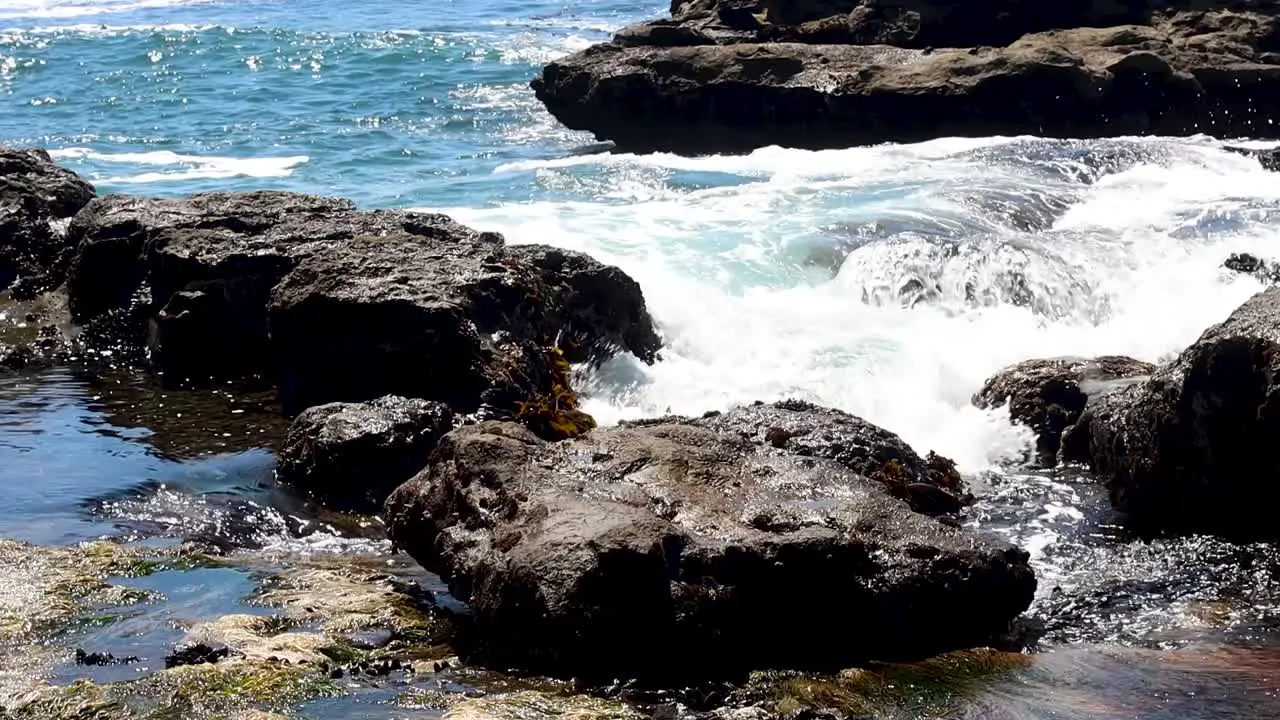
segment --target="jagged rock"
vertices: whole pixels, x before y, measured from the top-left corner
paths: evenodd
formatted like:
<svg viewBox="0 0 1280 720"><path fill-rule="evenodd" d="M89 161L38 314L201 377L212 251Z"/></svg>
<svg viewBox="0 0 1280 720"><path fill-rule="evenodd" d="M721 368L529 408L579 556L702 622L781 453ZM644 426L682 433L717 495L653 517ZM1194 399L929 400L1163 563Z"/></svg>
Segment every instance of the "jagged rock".
<svg viewBox="0 0 1280 720"><path fill-rule="evenodd" d="M464 413L486 406L507 410L554 390L562 374L552 347L558 345L569 362L598 362L623 349L651 363L660 345L638 285L620 271L573 252L528 246L506 247L499 242L426 242L403 233L334 244L310 255L275 288L269 305L272 346L281 377L281 395L287 407L304 407L329 401L363 401L390 393L439 400Z"/></svg>
<svg viewBox="0 0 1280 720"><path fill-rule="evenodd" d="M1265 283L1273 283L1280 282L1280 266L1274 261L1265 260L1253 255L1245 253L1232 253L1223 264L1223 267L1238 273L1250 275Z"/></svg>
<svg viewBox="0 0 1280 720"><path fill-rule="evenodd" d="M427 469L394 492L384 511L395 543L447 581L454 596L468 602L474 615L470 653L498 665L583 677L713 678L761 667L843 667L860 660L909 658L986 644L1031 602L1036 583L1026 554L915 512L877 481L853 469L896 465L928 474L915 457L903 458L891 435L863 432L858 422L834 423L828 412L798 403L742 409L700 419L672 418L594 430L575 439L549 444L516 424L489 422L463 427L444 436ZM795 609L778 604L780 587L796 598Z"/></svg>
<svg viewBox="0 0 1280 720"><path fill-rule="evenodd" d="M71 247L61 222L76 214L96 194L93 186L71 171L57 166L44 150L22 150L0 147L0 290L15 286L15 295L25 299L61 283Z"/></svg>
<svg viewBox="0 0 1280 720"><path fill-rule="evenodd" d="M596 46L549 64L532 84L538 97L564 125L613 141L620 150L698 153L745 151L769 145L817 149L886 142L912 142L947 136L1024 135L1083 138L1152 134L1275 138L1280 128L1267 120L1280 112L1280 44L1274 7L1253 5L1257 12L1191 11L1152 15L1147 3L1133 16L1150 24L1060 29L1022 35L1021 30L1078 23L1069 14L1081 4L1066 4L1060 19L1058 6L1018 2L1016 12L985 15L960 2L914 4L939 9L938 22L884 22L885 13L911 2L862 3L852 14L747 33L720 25L706 31L704 17L625 31L618 42ZM1127 7L1112 4L1121 18L1131 14ZM958 49L933 49L960 40ZM868 19L853 16L874 10Z"/></svg>
<svg viewBox="0 0 1280 720"><path fill-rule="evenodd" d="M1069 447L1108 481L1112 504L1140 524L1166 528L1209 530L1230 534L1275 536L1274 508L1280 499L1280 463L1271 443L1280 429L1280 390L1277 386L1277 372L1280 368L1280 287L1256 294L1221 323L1210 328L1173 362L1160 368L1149 380L1092 399L1077 425L1064 437L1064 455Z"/></svg>
<svg viewBox="0 0 1280 720"><path fill-rule="evenodd" d="M69 232L79 245L68 283L70 311L76 322L114 317L118 335L130 336L132 322L145 322L149 361L170 380L187 384L258 375L276 380L288 412L331 401L366 401L391 393L444 401L468 413L488 403L507 414L567 392L558 353L569 362L598 362L624 350L652 363L660 343L637 283L623 273L580 254L539 246L506 246L501 235L474 231L440 215L395 211L359 211L347 200L265 191L204 193L176 199L113 196L97 199L75 217Z"/></svg>
<svg viewBox="0 0 1280 720"><path fill-rule="evenodd" d="M1056 464L1062 433L1079 419L1091 394L1113 387L1119 380L1132 382L1154 373L1156 366L1124 356L1102 356L1093 359L1075 358L1041 359L1028 360L1006 368L988 379L972 399L974 405L985 410L1006 406L1012 421L1030 427L1036 434L1036 462L1049 468Z"/></svg>
<svg viewBox="0 0 1280 720"><path fill-rule="evenodd" d="M309 408L295 418L281 446L276 473L279 479L308 493L327 505L339 509L376 513L393 490L421 470L441 437L453 428L454 414L447 406L436 402L392 396L387 396L367 403L333 403Z"/></svg>
<svg viewBox="0 0 1280 720"><path fill-rule="evenodd" d="M165 668L172 668L190 665L208 664L214 664L230 656L230 649L224 645L217 644L213 645L204 643L195 643L182 646L165 658Z"/></svg>
<svg viewBox="0 0 1280 720"><path fill-rule="evenodd" d="M1280 171L1280 148L1270 148L1266 149L1250 148L1246 148L1231 146L1225 146L1224 149L1228 151L1237 153L1257 160L1264 170L1273 172Z"/></svg>

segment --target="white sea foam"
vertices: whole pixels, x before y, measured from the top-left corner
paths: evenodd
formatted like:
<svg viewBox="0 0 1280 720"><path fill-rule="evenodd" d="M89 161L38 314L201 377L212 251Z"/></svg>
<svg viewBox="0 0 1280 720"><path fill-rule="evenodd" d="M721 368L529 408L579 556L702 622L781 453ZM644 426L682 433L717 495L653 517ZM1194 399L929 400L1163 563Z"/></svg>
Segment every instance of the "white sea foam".
<svg viewBox="0 0 1280 720"><path fill-rule="evenodd" d="M595 182L596 202L538 202L487 208L440 208L466 224L504 232L512 243L547 243L583 251L628 270L639 282L668 342L662 362L648 368L629 357L617 360L586 378L590 410L604 421L668 412L699 413L744 402L798 396L847 409L899 433L919 450L936 449L976 471L1020 451L1029 440L999 413L974 410L969 398L987 376L1004 365L1031 357L1120 353L1154 361L1176 352L1261 287L1255 280L1222 272L1219 266L1230 252L1275 248L1275 231L1249 216L1280 205L1280 176L1263 172L1253 160L1222 151L1209 139L1121 141L1114 164L1084 179L1071 175L1069 152L1042 142L1014 138L939 142L824 152L765 149L740 157L689 158L601 154L503 165L499 172L535 171L541 183L553 185L589 165L576 182ZM1071 205L1037 232L1016 229L980 202L1002 192L1024 200L1041 194L1059 197ZM875 293L905 280L918 258L938 292L913 307ZM685 188L682 173L734 174L738 184ZM843 244L849 256L833 275L819 247ZM874 222L908 228L866 239L854 232ZM1035 302L1016 302L1002 282L1033 294ZM914 226L943 230L943 238L909 231Z"/></svg>
<svg viewBox="0 0 1280 720"><path fill-rule="evenodd" d="M56 159L85 160L96 163L130 165L141 167L158 167L166 169L102 178L98 182L117 184L137 184L206 179L223 179L241 177L266 178L290 176L297 166L310 160L307 156L297 156L242 158L214 156L183 155L169 151L155 151L136 153L101 153L88 148L75 147L50 150L50 155Z"/></svg>

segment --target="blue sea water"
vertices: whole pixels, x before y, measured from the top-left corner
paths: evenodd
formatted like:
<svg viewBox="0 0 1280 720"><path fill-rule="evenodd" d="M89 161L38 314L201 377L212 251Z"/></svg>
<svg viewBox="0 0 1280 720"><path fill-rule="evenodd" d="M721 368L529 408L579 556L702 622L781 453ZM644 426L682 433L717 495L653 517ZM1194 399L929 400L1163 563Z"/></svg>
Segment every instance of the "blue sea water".
<svg viewBox="0 0 1280 720"><path fill-rule="evenodd" d="M579 378L590 411L603 421L668 412L697 414L737 403L799 396L855 412L902 435L920 451L934 449L995 478L979 520L1033 552L1044 594L1112 572L1120 579L1182 573L1128 546L1119 556L1081 551L1077 538L1097 531L1097 492L1054 477L1019 477L1000 464L1026 450L1031 437L998 412L978 411L968 400L988 374L1029 357L1117 353L1157 362L1182 348L1261 286L1219 268L1231 251L1279 257L1280 179L1210 138L1129 138L1084 142L1013 138L954 139L817 152L765 148L744 156L618 155L589 135L560 127L527 86L545 62L606 39L620 25L666 13L667 1L568 0L394 2L379 0L0 0L0 144L43 147L105 191L166 195L208 190L275 188L346 196L365 206L438 210L519 243L543 243L583 250L637 277L667 343L663 361L649 368L626 356ZM109 532L258 543L306 539L305 548L344 550L359 532L337 526L273 486L265 422L230 414L190 432L102 401L112 394L82 378L57 374L0 380L0 535L58 544ZM1044 689L1109 673L1115 658L1090 655L1091 661L1050 670ZM1100 709L1078 687L1061 717L1133 717L1123 697ZM1010 691L1016 717L1042 717L1037 694ZM129 398L131 403L182 412L180 398ZM212 575L202 580L213 598L227 592ZM1213 594L1197 584L1187 603Z"/></svg>

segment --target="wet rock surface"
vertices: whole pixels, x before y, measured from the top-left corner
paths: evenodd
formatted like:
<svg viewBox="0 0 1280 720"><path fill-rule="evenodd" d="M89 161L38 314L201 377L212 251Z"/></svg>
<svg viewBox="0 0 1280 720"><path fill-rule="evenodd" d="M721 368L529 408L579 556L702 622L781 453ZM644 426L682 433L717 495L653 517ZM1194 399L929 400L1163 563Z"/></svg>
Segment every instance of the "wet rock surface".
<svg viewBox="0 0 1280 720"><path fill-rule="evenodd" d="M552 392L557 374L553 349L561 337L566 359L575 362L599 361L623 349L652 362L660 345L638 286L623 275L583 256L547 248L505 247L498 242L422 244L409 235L361 238L326 248L303 261L273 292L269 307L273 349L281 375L280 392L287 407L304 407L328 401L363 401L390 393L438 400L463 413L486 407L511 411L531 397Z"/></svg>
<svg viewBox="0 0 1280 720"><path fill-rule="evenodd" d="M110 195L93 201L71 223L70 235L78 248L67 285L71 319L83 323L116 316L126 335L144 323L148 361L170 380L182 383L260 375L274 380L289 413L330 401L366 401L391 393L443 401L466 413L488 404L512 415L522 403L554 394L557 374L551 348L571 362L599 362L621 351L653 362L660 343L637 283L620 271L577 253L538 246L506 246L500 235L473 231L443 216L396 211L358 211L349 201L285 192L206 192L175 200Z"/></svg>
<svg viewBox="0 0 1280 720"><path fill-rule="evenodd" d="M770 145L815 149L960 136L1023 135L1090 138L1140 134L1275 137L1277 130L1264 119L1275 111L1264 98L1280 86L1280 65L1275 64L1277 9L1270 4L1148 2L1135 4L1075 3L1049 9L1030 3L981 3L977 6L942 0L887 2L776 3L689 3L676 8L674 18L625 29L613 40L549 64L532 84L539 98L566 127L591 132L625 150L700 153L745 151Z"/></svg>
<svg viewBox="0 0 1280 720"><path fill-rule="evenodd" d="M1233 253L1223 262L1223 267L1234 272L1246 275L1250 275L1262 282L1270 284L1280 282L1280 266L1273 260L1269 260L1247 253Z"/></svg>
<svg viewBox="0 0 1280 720"><path fill-rule="evenodd" d="M1035 463L1050 468L1056 464L1062 433L1077 422L1091 395L1117 386L1119 381L1135 381L1153 373L1156 369L1154 365L1123 356L1102 356L1095 358L1064 358L1027 360L1004 369L987 380L972 399L973 405L985 409L1007 407L1011 421L1030 427L1036 434Z"/></svg>
<svg viewBox="0 0 1280 720"><path fill-rule="evenodd" d="M849 468L899 449L850 445L842 455L839 440L805 432L805 420L786 415L812 411L809 427L823 427L822 411L767 406L700 419L674 418L593 431L574 440L548 444L517 424L490 422L464 427L444 437L428 469L396 491L386 503L391 538L429 569L438 572L474 613L473 653L495 664L586 676L715 677L762 667L837 666L871 658L907 658L986 643L1030 603L1036 583L1024 552L988 542L912 510L881 483ZM795 615L778 607L776 593L781 586L805 596L804 611ZM841 592L830 592L831 578L844 578ZM787 632L761 632L783 621Z"/></svg>
<svg viewBox="0 0 1280 720"><path fill-rule="evenodd" d="M279 480L307 493L331 508L376 513L393 490L425 467L428 456L443 435L454 427L454 414L446 404L394 396L387 396L367 403L333 403L309 408L295 418L280 448L276 473Z"/></svg>
<svg viewBox="0 0 1280 720"><path fill-rule="evenodd" d="M0 147L0 291L12 287L16 294L28 298L61 283L73 244L65 232L65 220L73 216L95 196L93 186L72 172L56 165L45 151L37 149L22 150Z"/></svg>
<svg viewBox="0 0 1280 720"><path fill-rule="evenodd" d="M1071 445L1078 444L1091 469L1107 479L1113 505L1137 521L1163 527L1205 529L1227 533L1276 535L1272 512L1280 493L1273 480L1280 471L1270 443L1280 425L1276 381L1280 350L1280 289L1272 288L1255 295L1225 321L1208 329L1173 362L1160 368L1149 380L1094 398L1069 436Z"/></svg>

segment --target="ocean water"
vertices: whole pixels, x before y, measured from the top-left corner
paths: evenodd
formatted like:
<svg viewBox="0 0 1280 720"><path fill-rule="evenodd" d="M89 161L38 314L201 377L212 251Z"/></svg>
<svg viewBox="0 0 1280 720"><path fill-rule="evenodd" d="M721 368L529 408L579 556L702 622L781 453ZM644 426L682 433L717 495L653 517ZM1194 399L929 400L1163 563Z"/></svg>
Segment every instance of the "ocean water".
<svg viewBox="0 0 1280 720"><path fill-rule="evenodd" d="M1022 476L1006 467L1032 440L1000 413L975 410L968 400L986 377L1006 364L1033 357L1113 353L1166 360L1262 286L1221 269L1233 251L1280 257L1280 178L1210 138L1129 138L1084 142L1013 138L958 139L819 152L767 148L742 156L628 155L560 126L540 107L527 84L545 62L608 38L613 28L667 12L664 0L440 0L429 2L294 0L0 0L0 143L44 147L106 192L170 195L204 190L276 188L347 196L366 206L436 210L519 243L543 243L579 250L620 266L640 282L667 344L662 361L650 367L626 356L579 376L589 410L604 422L668 412L699 413L749 401L799 397L842 408L896 431L916 448L953 456L989 497L973 520L1034 551L1047 603L1057 587L1135 599L1127 611L1094 619L1077 637L1143 644L1144 632L1171 624L1156 608L1178 602L1183 619L1228 594L1247 603L1276 589L1242 560L1217 574L1193 573L1194 558L1235 552L1201 538L1148 546L1115 533L1098 490L1062 476ZM57 375L6 381L0 392L0 481L15 500L0 510L0 534L54 544L106 532L203 537L258 546L306 538L308 551L377 550L377 532L328 518L270 485L269 422L234 414L176 437L154 417L135 417L101 401L112 393L84 379ZM1045 686L1110 677L1116 656L1086 652L1053 660ZM1082 701L1051 717L1132 717L1124 702L1109 700L1105 712ZM1040 717L1031 692L1010 690L1001 716ZM1168 717L1218 717L1188 700ZM1146 675L1134 675L1112 689L1138 698ZM1276 662L1250 655L1250 667ZM1166 660L1144 655L1149 670Z"/></svg>

